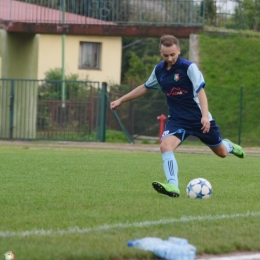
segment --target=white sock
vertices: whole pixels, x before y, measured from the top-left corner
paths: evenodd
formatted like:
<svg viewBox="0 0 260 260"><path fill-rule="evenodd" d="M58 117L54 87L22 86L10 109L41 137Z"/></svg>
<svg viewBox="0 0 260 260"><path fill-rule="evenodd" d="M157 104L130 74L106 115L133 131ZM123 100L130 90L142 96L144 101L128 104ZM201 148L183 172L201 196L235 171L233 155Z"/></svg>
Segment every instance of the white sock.
<svg viewBox="0 0 260 260"><path fill-rule="evenodd" d="M173 152L164 152L163 154L162 152L163 166L164 172L168 183L170 183L174 185L178 188L178 167L177 162L176 160Z"/></svg>
<svg viewBox="0 0 260 260"><path fill-rule="evenodd" d="M233 146L228 142L224 140L222 140L222 142L225 146L229 154L230 153L233 151Z"/></svg>

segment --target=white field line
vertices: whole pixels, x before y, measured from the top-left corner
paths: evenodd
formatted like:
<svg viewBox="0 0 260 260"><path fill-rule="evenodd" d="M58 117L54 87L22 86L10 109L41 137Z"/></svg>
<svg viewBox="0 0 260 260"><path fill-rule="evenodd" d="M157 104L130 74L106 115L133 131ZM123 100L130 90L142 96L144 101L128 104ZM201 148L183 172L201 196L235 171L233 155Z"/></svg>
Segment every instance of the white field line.
<svg viewBox="0 0 260 260"><path fill-rule="evenodd" d="M256 254L247 255L233 256L216 257L208 258L200 258L196 260L259 260L260 258L260 253L256 253Z"/></svg>
<svg viewBox="0 0 260 260"><path fill-rule="evenodd" d="M13 231L0 231L0 237L21 237L37 235L39 236L58 235L88 233L107 230L116 229L123 229L135 227L144 227L158 225L162 225L172 223L188 222L195 221L217 220L224 219L228 219L248 217L256 217L260 216L260 211L258 212L249 212L245 213L227 214L217 215L195 216L186 216L179 218L163 219L151 221L138 222L128 223L119 223L110 225L106 224L100 226L87 228L71 227L64 229L59 229L55 230L51 229L46 230L44 229L39 229L20 231L17 232Z"/></svg>

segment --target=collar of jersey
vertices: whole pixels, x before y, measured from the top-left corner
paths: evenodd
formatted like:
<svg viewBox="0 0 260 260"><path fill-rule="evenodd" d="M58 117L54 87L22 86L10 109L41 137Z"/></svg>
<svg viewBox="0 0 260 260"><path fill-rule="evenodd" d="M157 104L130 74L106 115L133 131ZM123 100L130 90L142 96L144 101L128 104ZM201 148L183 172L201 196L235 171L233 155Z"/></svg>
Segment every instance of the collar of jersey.
<svg viewBox="0 0 260 260"><path fill-rule="evenodd" d="M177 67L181 62L181 57L178 57L177 61L176 62L171 68L171 69ZM165 60L164 63L164 68L166 68L167 64Z"/></svg>

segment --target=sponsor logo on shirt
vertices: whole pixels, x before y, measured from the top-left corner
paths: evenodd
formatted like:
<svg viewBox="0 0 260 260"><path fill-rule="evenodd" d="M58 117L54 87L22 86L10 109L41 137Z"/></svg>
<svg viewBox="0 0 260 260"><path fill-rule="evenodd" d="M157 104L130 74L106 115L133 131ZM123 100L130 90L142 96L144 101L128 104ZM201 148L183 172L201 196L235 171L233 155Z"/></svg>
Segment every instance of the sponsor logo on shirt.
<svg viewBox="0 0 260 260"><path fill-rule="evenodd" d="M180 79L180 74L174 74L174 80L177 81Z"/></svg>
<svg viewBox="0 0 260 260"><path fill-rule="evenodd" d="M166 90L166 95L169 96L175 96L185 94L189 92L187 91L182 89L178 87L179 88L173 87L170 92L167 92Z"/></svg>

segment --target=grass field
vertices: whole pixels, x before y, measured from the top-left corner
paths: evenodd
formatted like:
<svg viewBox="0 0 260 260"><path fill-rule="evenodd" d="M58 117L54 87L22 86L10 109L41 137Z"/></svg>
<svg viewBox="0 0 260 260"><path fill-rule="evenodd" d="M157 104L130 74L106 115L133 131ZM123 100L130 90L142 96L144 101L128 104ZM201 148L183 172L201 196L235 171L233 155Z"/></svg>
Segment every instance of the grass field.
<svg viewBox="0 0 260 260"><path fill-rule="evenodd" d="M164 181L160 152L127 151L123 150L79 147L25 145L23 146L0 146L0 182L1 186L0 193L0 255L11 249L19 260L48 259L54 260L103 259L148 259L155 258L151 253L127 247L128 240L150 236L166 239L170 236L187 238L191 244L197 247L197 254L206 253L218 254L234 251L260 251L259 237L260 231L260 205L259 201L260 165L260 157L249 156L244 160L231 156L221 159L209 154L189 154L175 153L179 166L179 177L181 196L175 199L156 193L152 188L151 184L153 180ZM185 190L187 183L195 177L203 177L209 180L213 187L213 197L208 200L193 200L186 197Z"/></svg>

